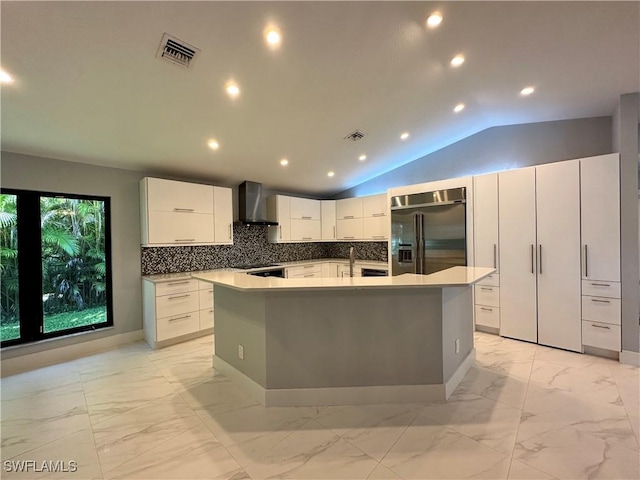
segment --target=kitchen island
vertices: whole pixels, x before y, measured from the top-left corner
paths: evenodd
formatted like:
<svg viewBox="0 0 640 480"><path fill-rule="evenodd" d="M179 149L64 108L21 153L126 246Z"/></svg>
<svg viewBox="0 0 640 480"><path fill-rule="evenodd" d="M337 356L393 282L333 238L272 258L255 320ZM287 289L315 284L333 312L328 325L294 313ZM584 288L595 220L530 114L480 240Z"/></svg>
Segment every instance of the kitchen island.
<svg viewBox="0 0 640 480"><path fill-rule="evenodd" d="M409 402L445 400L451 394L474 360L472 285L495 271L491 268L454 267L431 275L407 274L393 277L335 278L266 278L231 272L217 272L192 276L215 285L215 307L216 317L214 367L222 373L246 386L263 405L274 406Z"/></svg>

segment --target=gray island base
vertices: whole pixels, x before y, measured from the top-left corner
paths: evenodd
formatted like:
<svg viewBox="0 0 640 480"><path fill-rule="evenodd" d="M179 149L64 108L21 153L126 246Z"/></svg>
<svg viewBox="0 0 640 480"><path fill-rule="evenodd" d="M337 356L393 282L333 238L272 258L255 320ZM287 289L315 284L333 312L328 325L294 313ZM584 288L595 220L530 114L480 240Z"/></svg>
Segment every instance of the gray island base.
<svg viewBox="0 0 640 480"><path fill-rule="evenodd" d="M244 274L224 272L195 276L201 280L215 283L215 343L214 368L249 389L261 404L268 406L299 406L444 401L452 393L475 359L473 340L473 284L493 272L490 268L455 267L432 275L403 275L396 277L321 279L289 279L253 277Z"/></svg>

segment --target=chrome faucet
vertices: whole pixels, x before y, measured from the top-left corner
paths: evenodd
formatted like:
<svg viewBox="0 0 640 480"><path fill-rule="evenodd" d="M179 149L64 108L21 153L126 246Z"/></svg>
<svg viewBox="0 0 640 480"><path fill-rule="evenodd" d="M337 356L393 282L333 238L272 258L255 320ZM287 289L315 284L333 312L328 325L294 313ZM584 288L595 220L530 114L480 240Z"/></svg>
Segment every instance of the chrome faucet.
<svg viewBox="0 0 640 480"><path fill-rule="evenodd" d="M353 246L351 246L349 252L349 275L350 277L354 277L354 271L355 255L355 251Z"/></svg>

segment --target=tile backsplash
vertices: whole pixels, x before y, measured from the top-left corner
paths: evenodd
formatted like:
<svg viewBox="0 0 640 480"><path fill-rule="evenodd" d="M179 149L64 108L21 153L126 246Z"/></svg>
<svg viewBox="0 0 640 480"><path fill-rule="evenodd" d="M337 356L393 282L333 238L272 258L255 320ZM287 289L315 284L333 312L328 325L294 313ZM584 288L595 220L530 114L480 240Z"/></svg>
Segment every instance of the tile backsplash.
<svg viewBox="0 0 640 480"><path fill-rule="evenodd" d="M368 260L387 261L387 242L352 242L285 243L279 244L268 242L268 226L251 226L234 224L234 245L202 246L151 247L142 247L142 275L160 274L232 267L243 264L273 263L324 258L348 258L350 246L354 246L357 260Z"/></svg>

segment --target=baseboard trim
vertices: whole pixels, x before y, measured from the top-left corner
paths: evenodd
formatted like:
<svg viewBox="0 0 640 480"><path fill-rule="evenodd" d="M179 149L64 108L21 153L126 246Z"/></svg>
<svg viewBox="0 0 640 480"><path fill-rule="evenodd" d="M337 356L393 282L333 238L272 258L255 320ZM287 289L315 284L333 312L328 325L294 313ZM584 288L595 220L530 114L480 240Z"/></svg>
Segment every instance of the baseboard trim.
<svg viewBox="0 0 640 480"><path fill-rule="evenodd" d="M342 387L309 388L291 389L267 389L256 382L219 357L214 355L213 362L214 368L249 392L259 402L265 406L317 406L340 405L355 405L389 403L407 403L440 402L445 401L453 392L475 361L475 349L472 350L445 384Z"/></svg>
<svg viewBox="0 0 640 480"><path fill-rule="evenodd" d="M622 350L620 353L619 358L619 362L625 364L636 366L640 367L640 352L635 352Z"/></svg>
<svg viewBox="0 0 640 480"><path fill-rule="evenodd" d="M470 368L475 362L476 358L476 351L473 347L467 356L456 370L451 377L445 384L445 399L448 399L458 386Z"/></svg>
<svg viewBox="0 0 640 480"><path fill-rule="evenodd" d="M44 367L73 360L114 348L118 346L145 339L143 330L136 331L113 335L98 339L59 347L53 349L2 359L0 371L0 377L4 377L17 374Z"/></svg>

